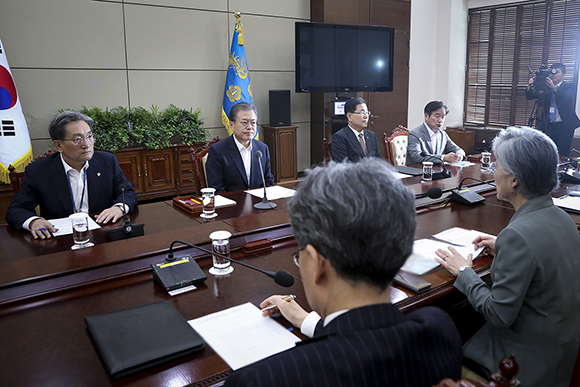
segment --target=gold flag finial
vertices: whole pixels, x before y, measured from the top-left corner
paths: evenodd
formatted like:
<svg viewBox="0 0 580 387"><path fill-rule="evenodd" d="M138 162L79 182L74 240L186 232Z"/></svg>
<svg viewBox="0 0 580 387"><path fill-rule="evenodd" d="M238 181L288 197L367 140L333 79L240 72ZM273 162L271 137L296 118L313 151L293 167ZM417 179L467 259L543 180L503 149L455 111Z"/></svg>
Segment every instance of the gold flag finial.
<svg viewBox="0 0 580 387"><path fill-rule="evenodd" d="M234 13L234 15L236 19L235 27L236 31L238 34L238 45L243 47L244 43L243 32L242 28L243 26L240 19L241 17L241 12L237 9Z"/></svg>

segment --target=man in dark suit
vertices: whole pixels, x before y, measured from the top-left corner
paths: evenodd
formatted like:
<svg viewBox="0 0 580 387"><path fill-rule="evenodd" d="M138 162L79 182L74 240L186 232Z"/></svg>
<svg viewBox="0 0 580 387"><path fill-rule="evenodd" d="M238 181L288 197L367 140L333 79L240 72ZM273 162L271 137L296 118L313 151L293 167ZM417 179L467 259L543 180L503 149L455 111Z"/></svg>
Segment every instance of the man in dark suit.
<svg viewBox="0 0 580 387"><path fill-rule="evenodd" d="M137 203L137 197L130 182L124 177L116 158L113 154L94 150L93 119L83 114L71 111L65 111L57 116L50 124L49 129L54 147L59 151L46 158L36 161L27 166L21 188L10 204L6 216L7 222L16 229L30 230L34 238L49 238L56 230L52 224L45 219L65 218L75 212L99 212L95 221L103 224L116 221L123 216L123 211L131 212ZM123 207L121 187L125 187L125 210ZM36 215L35 208L38 204L40 208L40 217Z"/></svg>
<svg viewBox="0 0 580 387"><path fill-rule="evenodd" d="M366 129L371 114L367 107L365 100L359 97L355 97L346 102L344 110L349 124L335 133L332 137L331 154L334 161L341 162L345 159L356 162L365 157L381 157L377 138L374 132Z"/></svg>
<svg viewBox="0 0 580 387"><path fill-rule="evenodd" d="M442 128L445 118L449 111L448 107L441 101L431 101L424 107L424 123L410 132L408 138L406 164L418 164L425 161L432 162L436 164L453 163L461 161L465 156L465 151L458 146L450 139L448 135Z"/></svg>
<svg viewBox="0 0 580 387"><path fill-rule="evenodd" d="M299 249L292 257L299 267L308 303L315 312L308 313L294 301L285 301L282 295L272 296L261 303L261 308L273 304L275 308L265 311L264 316L279 312L311 339L299 343L293 348L236 371L226 380L226 386L320 386L431 386L446 377L460 378L462 357L461 340L453 322L446 313L436 307L426 307L404 315L390 302L389 285L412 250L415 228L414 194L398 180L387 162L372 157L356 163L330 163L329 167L312 169L289 203L290 220ZM372 208L381 208L381 216L376 216Z"/></svg>
<svg viewBox="0 0 580 387"><path fill-rule="evenodd" d="M263 186L262 174L259 163L261 163L266 185L273 185L274 178L271 172L269 150L266 144L253 139L257 129L258 112L256 107L250 103L241 102L232 106L229 115L230 125L233 134L210 147L206 164L206 174L208 186L216 189L216 193L255 188ZM261 151L262 158L256 157L256 151Z"/></svg>
<svg viewBox="0 0 580 387"><path fill-rule="evenodd" d="M580 120L575 112L574 99L576 92L576 88L574 84L565 82L566 66L561 63L556 63L551 66L549 76L545 78L545 85L538 85L534 82L536 77L530 78L526 93L526 99L537 99L541 109L539 117L539 129L548 135L555 143L558 149L559 154L565 156L570 155L570 150L573 137L576 128L580 127Z"/></svg>

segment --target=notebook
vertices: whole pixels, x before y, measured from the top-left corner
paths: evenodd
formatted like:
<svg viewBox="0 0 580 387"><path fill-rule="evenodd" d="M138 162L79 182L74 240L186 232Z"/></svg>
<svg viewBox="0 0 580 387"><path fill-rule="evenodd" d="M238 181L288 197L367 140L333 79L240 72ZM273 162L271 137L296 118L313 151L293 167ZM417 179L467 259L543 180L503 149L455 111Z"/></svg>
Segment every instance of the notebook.
<svg viewBox="0 0 580 387"><path fill-rule="evenodd" d="M165 301L161 301L113 312L86 317L85 322L102 361L112 379L118 379L142 371L146 369L196 352L204 348L205 342L200 336L175 309L172 305Z"/></svg>

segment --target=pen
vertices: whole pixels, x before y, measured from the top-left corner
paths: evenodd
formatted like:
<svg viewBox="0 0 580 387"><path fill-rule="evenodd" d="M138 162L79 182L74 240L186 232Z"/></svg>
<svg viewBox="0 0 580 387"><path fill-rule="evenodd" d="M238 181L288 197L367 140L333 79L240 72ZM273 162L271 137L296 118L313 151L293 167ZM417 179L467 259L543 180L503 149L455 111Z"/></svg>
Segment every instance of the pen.
<svg viewBox="0 0 580 387"><path fill-rule="evenodd" d="M294 295L290 295L288 296L283 298L282 300L288 302L289 302L295 299L297 297ZM261 308L261 313L262 312L275 308L276 306L275 304L271 304L266 307L262 309Z"/></svg>

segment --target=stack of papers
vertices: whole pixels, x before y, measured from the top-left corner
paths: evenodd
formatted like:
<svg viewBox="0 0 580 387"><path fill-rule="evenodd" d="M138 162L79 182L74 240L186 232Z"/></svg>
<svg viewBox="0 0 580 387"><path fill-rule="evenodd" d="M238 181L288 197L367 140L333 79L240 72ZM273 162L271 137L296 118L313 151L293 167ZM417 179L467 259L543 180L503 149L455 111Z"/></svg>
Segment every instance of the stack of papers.
<svg viewBox="0 0 580 387"><path fill-rule="evenodd" d="M215 195L214 199L215 203L215 208L219 208L223 207L232 206L236 205L236 201L233 200L225 197L221 195Z"/></svg>
<svg viewBox="0 0 580 387"><path fill-rule="evenodd" d="M295 194L295 190L276 185L277 186L271 186L266 188L266 194L269 201L273 200L290 197ZM259 198L263 198L264 192L264 187L250 190L244 191L247 193Z"/></svg>
<svg viewBox="0 0 580 387"><path fill-rule="evenodd" d="M573 211L580 212L580 197L580 193L574 192L570 192L570 194L565 196L561 198L552 198L555 205L564 209Z"/></svg>
<svg viewBox="0 0 580 387"><path fill-rule="evenodd" d="M414 242L412 253L403 266L401 270L413 273L418 275L422 275L440 265L435 259L436 255L435 252L439 249L448 250L448 247L452 247L458 251L465 259L469 254L473 254L473 258L477 257L483 249L483 247L475 250L472 242L477 236L484 235L491 235L474 230L469 230L457 227L455 227L434 235L432 239L421 239Z"/></svg>
<svg viewBox="0 0 580 387"><path fill-rule="evenodd" d="M459 161L461 162L449 163L445 162L446 165L462 167L466 167L468 166L475 165L474 163L467 161Z"/></svg>
<svg viewBox="0 0 580 387"><path fill-rule="evenodd" d="M250 302L196 319L188 321L189 323L230 367L235 370L263 359L270 356L294 347L300 339L270 317L263 317L260 310Z"/></svg>

